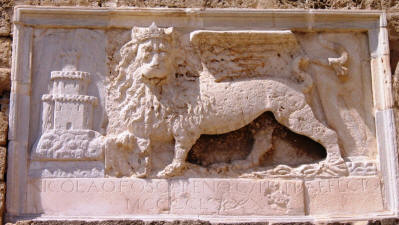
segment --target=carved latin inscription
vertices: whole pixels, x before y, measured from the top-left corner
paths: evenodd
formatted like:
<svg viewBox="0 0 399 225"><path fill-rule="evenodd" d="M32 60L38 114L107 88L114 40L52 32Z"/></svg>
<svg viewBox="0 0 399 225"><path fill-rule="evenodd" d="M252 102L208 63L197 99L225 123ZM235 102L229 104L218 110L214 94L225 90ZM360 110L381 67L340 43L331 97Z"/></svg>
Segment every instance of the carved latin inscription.
<svg viewBox="0 0 399 225"><path fill-rule="evenodd" d="M103 179L67 178L39 179L31 180L28 192L28 209L30 213L53 212L61 211L67 215L81 214L88 215L152 214L207 215L221 216L226 215L236 216L255 215L263 216L282 215L305 215L305 199L308 199L309 214L316 215L334 214L350 212L363 213L380 211L384 210L382 198L380 181L378 177L353 177L351 178L342 178L320 179L310 181L270 179L255 180L251 179L177 179L171 180L145 179L121 179L111 178ZM57 201L53 200L57 195Z"/></svg>
<svg viewBox="0 0 399 225"><path fill-rule="evenodd" d="M29 210L33 213L39 213L43 211L50 212L62 211L67 215L73 215L78 211L87 215L109 215L132 214L157 214L164 213L169 211L169 204L168 199L169 185L167 181L163 180L118 179L100 179L102 178L92 179L77 178L73 179L52 179L32 180L30 186ZM58 201L52 201L57 195ZM81 199L87 199L82 202Z"/></svg>
<svg viewBox="0 0 399 225"><path fill-rule="evenodd" d="M99 214L103 215L128 214L163 214L202 215L304 215L303 185L301 181L265 180L258 180L242 179L238 180L226 179L216 179L206 180L202 179L170 180L117 179L113 178L105 179L86 179L82 178L68 179L54 179L31 180L29 188L29 201L28 208L30 213L51 212L61 211L67 215L72 215L78 211L86 215ZM53 202L54 196L58 196L58 200ZM78 200L81 204L75 204ZM84 202L79 200L88 199Z"/></svg>

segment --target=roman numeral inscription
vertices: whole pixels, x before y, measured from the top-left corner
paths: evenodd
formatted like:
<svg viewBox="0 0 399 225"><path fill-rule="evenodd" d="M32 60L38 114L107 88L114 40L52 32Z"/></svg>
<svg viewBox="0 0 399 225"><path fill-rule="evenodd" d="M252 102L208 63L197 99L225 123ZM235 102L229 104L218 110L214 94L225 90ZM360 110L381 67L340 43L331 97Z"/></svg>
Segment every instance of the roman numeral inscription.
<svg viewBox="0 0 399 225"><path fill-rule="evenodd" d="M303 189L302 182L298 181L266 180L236 180L190 179L188 180L175 180L171 182L170 190L171 194L171 213L176 214L194 214L200 212L201 214L224 215L249 215L253 214L262 215L304 215L303 202Z"/></svg>

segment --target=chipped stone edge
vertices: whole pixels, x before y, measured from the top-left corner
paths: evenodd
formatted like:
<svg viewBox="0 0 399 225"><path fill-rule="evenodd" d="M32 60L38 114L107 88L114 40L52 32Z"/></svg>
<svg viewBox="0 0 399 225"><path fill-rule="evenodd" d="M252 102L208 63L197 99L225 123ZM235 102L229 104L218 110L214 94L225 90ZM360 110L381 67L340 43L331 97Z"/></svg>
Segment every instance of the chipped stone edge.
<svg viewBox="0 0 399 225"><path fill-rule="evenodd" d="M398 191L399 179L398 156L396 138L395 120L393 111L392 78L389 59L390 55L389 48L389 43L386 18L386 14L382 13L380 19L380 27L376 29L372 29L368 30L369 38L370 60L374 103L375 113L375 118L377 142L377 146L379 153L379 159L383 181L382 180L384 192L386 208L393 212L396 217L399 213L399 195Z"/></svg>
<svg viewBox="0 0 399 225"><path fill-rule="evenodd" d="M26 200L27 170L29 126L30 105L31 67L31 57L32 45L33 29L29 27L25 27L18 25L14 25L13 54L11 77L10 111L9 120L9 130L8 137L9 141L8 148L7 188L6 207L7 213L12 214L21 214L24 210L24 203Z"/></svg>
<svg viewBox="0 0 399 225"><path fill-rule="evenodd" d="M10 126L9 130L7 196L7 217L16 219L25 212L24 206L26 201L27 169L27 163L28 149L28 136L30 100L31 76L31 68L32 32L34 27L55 27L76 28L80 27L106 29L112 27L129 28L133 25L129 22L118 24L124 19L131 17L156 16L174 16L175 20L182 16L192 17L190 23L199 27L205 27L208 19L212 19L221 24L226 18L255 17L269 18L270 21L257 25L265 29L277 28L312 31L332 29L368 31L369 37L369 45L371 57L371 64L374 102L376 111L377 144L380 152L380 161L387 208L391 212L355 216L351 218L343 217L325 218L312 216L290 217L250 217L250 222L265 221L282 221L286 222L311 221L340 221L388 218L398 215L399 205L398 200L398 162L396 148L395 129L392 106L391 79L391 73L389 65L389 50L386 23L386 15L382 11L302 10L285 10L277 9L271 10L241 9L166 9L153 8L103 9L67 7L56 8L49 7L16 6L14 16L14 31L12 71L12 86L10 108L12 112L19 112L19 114L10 114L9 122ZM167 220L182 219L193 219L192 216L174 216L170 215L165 217L136 216L145 220L163 219ZM65 218L40 217L39 220L57 219L80 220L100 220L111 219L98 217L94 218L71 217ZM217 218L197 215L194 219L202 219L213 221L238 221L233 217ZM85 18L85 24L74 25L74 19ZM38 20L42 15L46 15L46 20ZM75 18L73 19L65 20L66 16ZM86 16L94 16L91 20ZM184 26L179 22L176 26ZM288 21L294 21L293 25Z"/></svg>

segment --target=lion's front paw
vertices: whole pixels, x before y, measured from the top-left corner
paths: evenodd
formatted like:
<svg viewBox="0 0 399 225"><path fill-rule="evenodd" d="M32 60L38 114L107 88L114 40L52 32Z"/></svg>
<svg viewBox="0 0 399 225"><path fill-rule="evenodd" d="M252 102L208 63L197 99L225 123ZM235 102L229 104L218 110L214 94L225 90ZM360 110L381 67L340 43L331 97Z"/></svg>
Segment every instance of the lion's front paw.
<svg viewBox="0 0 399 225"><path fill-rule="evenodd" d="M148 175L146 171L135 175L134 177L137 178L147 178Z"/></svg>
<svg viewBox="0 0 399 225"><path fill-rule="evenodd" d="M167 178L179 175L181 175L185 168L185 164L183 163L178 162L174 162L165 167L164 170L161 171L156 175L160 178Z"/></svg>
<svg viewBox="0 0 399 225"><path fill-rule="evenodd" d="M219 173L224 171L233 170L239 170L248 169L252 167L253 166L253 162L249 160L235 160L230 163L217 163L210 165L209 169L215 170Z"/></svg>
<svg viewBox="0 0 399 225"><path fill-rule="evenodd" d="M219 171L228 170L228 169L230 166L231 165L227 163L223 163L224 162L220 163L215 163L210 165L209 167L210 169Z"/></svg>
<svg viewBox="0 0 399 225"><path fill-rule="evenodd" d="M254 163L252 161L248 160L234 160L232 163L232 168L237 169L248 169L252 167Z"/></svg>

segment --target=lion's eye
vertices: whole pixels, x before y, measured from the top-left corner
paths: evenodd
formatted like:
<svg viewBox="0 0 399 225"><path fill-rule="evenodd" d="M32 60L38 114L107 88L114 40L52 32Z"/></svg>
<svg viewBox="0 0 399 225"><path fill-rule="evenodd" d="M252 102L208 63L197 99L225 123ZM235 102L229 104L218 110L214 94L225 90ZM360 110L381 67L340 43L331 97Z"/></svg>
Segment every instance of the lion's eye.
<svg viewBox="0 0 399 225"><path fill-rule="evenodd" d="M144 57L144 59L149 59L150 58L150 54L145 54Z"/></svg>

